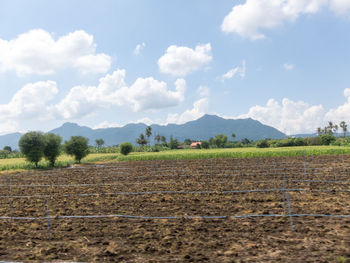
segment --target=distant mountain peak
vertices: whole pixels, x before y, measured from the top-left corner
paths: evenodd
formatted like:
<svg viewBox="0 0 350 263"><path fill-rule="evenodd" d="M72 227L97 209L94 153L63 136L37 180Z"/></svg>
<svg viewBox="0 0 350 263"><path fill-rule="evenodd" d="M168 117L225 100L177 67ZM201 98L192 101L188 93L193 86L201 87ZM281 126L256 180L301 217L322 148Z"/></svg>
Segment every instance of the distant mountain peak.
<svg viewBox="0 0 350 263"><path fill-rule="evenodd" d="M61 127L82 127L76 123L69 122L65 122L62 126L61 124Z"/></svg>
<svg viewBox="0 0 350 263"><path fill-rule="evenodd" d="M196 120L208 120L217 119L215 120L219 119L223 119L223 118L216 115L214 115L206 114L201 117Z"/></svg>

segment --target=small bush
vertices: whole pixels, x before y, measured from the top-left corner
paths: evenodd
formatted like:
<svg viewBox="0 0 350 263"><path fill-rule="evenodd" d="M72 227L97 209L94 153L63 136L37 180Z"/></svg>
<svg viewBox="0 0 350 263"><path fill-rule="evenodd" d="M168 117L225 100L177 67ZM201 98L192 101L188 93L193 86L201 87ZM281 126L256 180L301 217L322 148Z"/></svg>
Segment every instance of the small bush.
<svg viewBox="0 0 350 263"><path fill-rule="evenodd" d="M209 142L207 141L202 141L202 145L201 145L203 149L209 149Z"/></svg>
<svg viewBox="0 0 350 263"><path fill-rule="evenodd" d="M329 145L337 139L332 135L328 134L324 134L319 136L321 145Z"/></svg>
<svg viewBox="0 0 350 263"><path fill-rule="evenodd" d="M124 155L128 155L132 150L133 148L132 144L128 142L125 142L121 144L120 147L120 153Z"/></svg>
<svg viewBox="0 0 350 263"><path fill-rule="evenodd" d="M268 140L265 139L265 140L258 141L256 145L257 148L268 148L269 146Z"/></svg>

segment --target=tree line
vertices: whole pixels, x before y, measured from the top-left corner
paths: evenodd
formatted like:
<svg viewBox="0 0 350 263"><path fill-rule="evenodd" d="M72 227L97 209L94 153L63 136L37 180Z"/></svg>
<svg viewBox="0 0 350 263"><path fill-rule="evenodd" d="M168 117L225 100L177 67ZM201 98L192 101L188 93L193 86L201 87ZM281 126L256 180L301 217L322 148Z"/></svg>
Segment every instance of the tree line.
<svg viewBox="0 0 350 263"><path fill-rule="evenodd" d="M58 135L50 133L45 133L33 131L25 134L20 138L19 143L19 147L21 152L26 158L30 162L34 163L36 168L43 157L48 161L53 168L58 157L62 152L62 151L74 157L74 158L79 164L83 158L89 154L88 139L84 137L80 136L73 136L62 145L62 138Z"/></svg>
<svg viewBox="0 0 350 263"><path fill-rule="evenodd" d="M63 152L68 155L73 156L76 162L80 163L82 159L90 153L89 140L88 138L81 136L73 136L62 144L62 137L56 134L32 131L25 134L20 138L19 143L19 147L21 152L25 157L28 161L34 163L36 168L43 157L49 162L51 167L54 167L57 159L59 155ZM133 147L131 143L125 142L120 145L119 149L122 154L127 155L132 151ZM98 147L102 147L104 143L103 139L98 139L95 141ZM13 151L8 147L4 147L8 150Z"/></svg>

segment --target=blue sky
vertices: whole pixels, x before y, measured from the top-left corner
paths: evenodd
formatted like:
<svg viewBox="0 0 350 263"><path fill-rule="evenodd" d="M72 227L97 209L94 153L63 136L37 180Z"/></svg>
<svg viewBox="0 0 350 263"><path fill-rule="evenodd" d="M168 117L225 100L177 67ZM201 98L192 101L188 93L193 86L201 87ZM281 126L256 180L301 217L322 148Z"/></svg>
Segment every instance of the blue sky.
<svg viewBox="0 0 350 263"><path fill-rule="evenodd" d="M328 121L339 122L343 120L350 123L350 0L245 0L241 1L223 0L163 1L159 0L97 1L32 1L0 0L0 135L17 131L39 130L48 131L68 121L96 128L119 126L132 122L159 123L182 123L196 119L207 113L229 118L253 118L289 134L313 132Z"/></svg>

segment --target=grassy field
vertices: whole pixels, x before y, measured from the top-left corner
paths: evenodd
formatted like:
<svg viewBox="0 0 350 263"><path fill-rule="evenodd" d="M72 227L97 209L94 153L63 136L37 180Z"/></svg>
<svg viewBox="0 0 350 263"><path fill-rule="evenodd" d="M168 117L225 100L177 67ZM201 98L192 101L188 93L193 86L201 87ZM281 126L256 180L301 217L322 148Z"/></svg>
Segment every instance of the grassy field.
<svg viewBox="0 0 350 263"><path fill-rule="evenodd" d="M26 170L35 168L34 164L32 164L26 161L25 158L13 158L9 159L0 159L0 171L11 170ZM115 160L119 154L114 153L101 153L97 154L90 154L82 160L82 163L87 163L104 162L108 161ZM64 154L59 157L56 163L56 167L63 167L68 165L66 164L74 164L75 162L73 157ZM43 159L39 164L39 168L49 168L49 162Z"/></svg>
<svg viewBox="0 0 350 263"><path fill-rule="evenodd" d="M189 159L197 159L220 158L241 158L264 157L273 156L271 157L288 156L303 156L320 155L343 154L350 154L350 147L334 146L307 146L305 147L292 147L270 148L247 148L213 149L195 149L177 150L165 151L153 153L154 152L140 153L132 153L127 156L118 155L118 161L147 160L169 160L174 159L178 160Z"/></svg>
<svg viewBox="0 0 350 263"><path fill-rule="evenodd" d="M122 161L149 160L169 160L198 159L221 158L241 158L264 157L271 156L275 157L282 156L301 156L320 155L343 154L350 154L350 147L334 146L308 146L306 147L293 147L271 148L266 148L262 149L256 148L245 148L223 149L197 149L175 150L156 152L138 152L132 153L127 156L123 156L116 153L108 153L90 154L81 161L85 164L99 162ZM11 170L22 170L33 169L34 165L28 162L23 158L14 158L12 159L0 159L0 171ZM61 155L58 159L56 166L61 167L74 163L74 159L72 157L65 155ZM46 168L50 165L47 161L43 161L39 164L41 168Z"/></svg>

